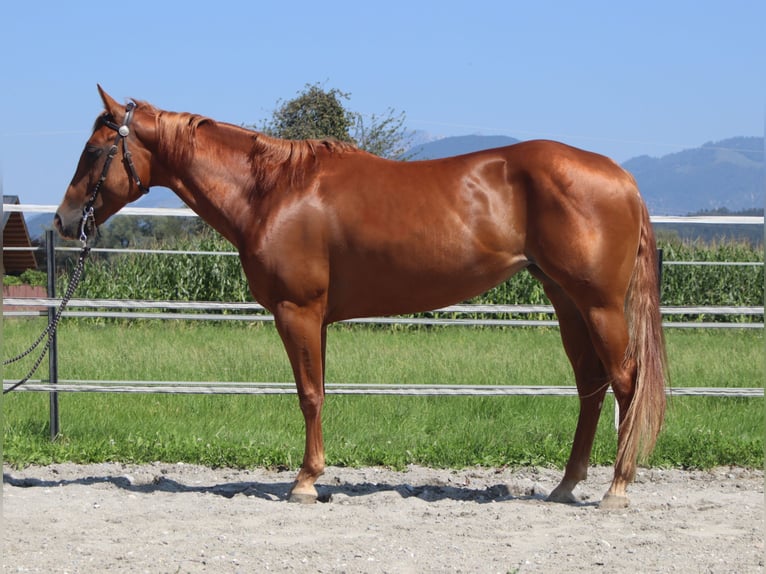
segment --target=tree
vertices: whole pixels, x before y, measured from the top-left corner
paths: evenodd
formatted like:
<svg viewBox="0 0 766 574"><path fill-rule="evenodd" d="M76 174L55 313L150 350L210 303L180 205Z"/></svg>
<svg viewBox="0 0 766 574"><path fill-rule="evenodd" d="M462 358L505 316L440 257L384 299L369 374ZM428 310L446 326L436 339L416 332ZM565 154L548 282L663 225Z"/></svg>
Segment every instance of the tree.
<svg viewBox="0 0 766 574"><path fill-rule="evenodd" d="M280 100L272 118L264 126L263 130L266 134L287 139L309 139L332 138L340 141L353 142L350 131L354 123L354 116L343 107L340 99L348 99L350 95L334 89L325 92L319 84L311 85L307 84L303 92L293 99L285 102Z"/></svg>
<svg viewBox="0 0 766 574"><path fill-rule="evenodd" d="M266 134L287 139L316 139L329 138L352 143L364 150L382 157L394 159L406 159L405 155L410 146L411 134L404 126L406 117L404 112L398 113L391 107L382 115L373 114L367 118L360 113L349 111L344 106L341 100L349 100L351 95L334 88L326 91L320 84L308 84L293 100L285 101L280 100L272 118L263 125L262 129Z"/></svg>
<svg viewBox="0 0 766 574"><path fill-rule="evenodd" d="M99 228L98 243L100 247L119 248L144 248L166 243L171 243L176 240L199 235L207 225L198 218L184 218L165 216L130 216L122 215L112 219Z"/></svg>
<svg viewBox="0 0 766 574"><path fill-rule="evenodd" d="M362 114L355 114L354 138L358 147L379 156L394 159L408 159L407 152L411 145L411 135L404 126L405 118L404 111L397 114L393 108L389 108L383 116L372 114L366 124Z"/></svg>

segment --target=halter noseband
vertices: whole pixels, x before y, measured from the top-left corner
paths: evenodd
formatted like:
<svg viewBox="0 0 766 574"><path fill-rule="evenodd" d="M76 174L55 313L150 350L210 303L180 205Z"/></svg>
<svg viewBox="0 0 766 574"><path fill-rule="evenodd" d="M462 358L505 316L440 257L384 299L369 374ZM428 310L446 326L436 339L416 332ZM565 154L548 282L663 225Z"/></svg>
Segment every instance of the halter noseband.
<svg viewBox="0 0 766 574"><path fill-rule="evenodd" d="M108 153L100 176L94 187L90 197L84 207L80 227L80 240L83 246L87 245L88 236L86 232L88 223L94 216L94 205L101 186L105 180L110 166L118 150L118 144L122 141L124 159L131 176L141 192L145 194L149 193L149 188L144 187L136 171L127 143L127 139L130 133L129 125L132 119L136 103L129 102L126 107L126 113L121 126L108 119L106 115L102 116L101 120L104 125L117 132L112 145Z"/></svg>

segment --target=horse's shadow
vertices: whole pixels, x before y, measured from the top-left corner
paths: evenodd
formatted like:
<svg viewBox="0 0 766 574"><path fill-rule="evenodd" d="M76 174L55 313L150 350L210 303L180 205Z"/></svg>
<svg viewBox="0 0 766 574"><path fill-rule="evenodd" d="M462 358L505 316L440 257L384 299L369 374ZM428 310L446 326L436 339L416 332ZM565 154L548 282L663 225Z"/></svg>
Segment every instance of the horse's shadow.
<svg viewBox="0 0 766 574"><path fill-rule="evenodd" d="M139 494L166 493L204 493L230 498L240 495L272 501L288 501L291 482L232 482L209 485L191 485L163 476L156 476L150 483L136 483L127 476L95 476L73 479L48 480L29 477L17 478L8 473L3 473L3 483L13 487L30 488L52 488L74 485L110 484L120 489ZM404 499L415 498L428 502L436 502L444 500L471 502L482 504L511 501L545 501L547 494L532 487L512 491L506 484L498 484L482 488L456 485L420 485L362 482L356 483L342 482L335 484L318 484L319 502L326 503L347 498L370 496L383 493L392 493ZM573 504L577 506L596 506L596 502L584 500Z"/></svg>

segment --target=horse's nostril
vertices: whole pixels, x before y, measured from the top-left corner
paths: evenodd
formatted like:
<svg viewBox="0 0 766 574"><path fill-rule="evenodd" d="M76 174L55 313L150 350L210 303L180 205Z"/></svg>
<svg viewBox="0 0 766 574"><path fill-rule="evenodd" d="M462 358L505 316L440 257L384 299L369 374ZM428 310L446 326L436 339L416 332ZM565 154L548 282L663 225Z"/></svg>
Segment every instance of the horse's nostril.
<svg viewBox="0 0 766 574"><path fill-rule="evenodd" d="M71 238L65 228L65 225L63 220L59 213L56 213L53 218L53 223L54 229L58 232L61 237L66 238Z"/></svg>

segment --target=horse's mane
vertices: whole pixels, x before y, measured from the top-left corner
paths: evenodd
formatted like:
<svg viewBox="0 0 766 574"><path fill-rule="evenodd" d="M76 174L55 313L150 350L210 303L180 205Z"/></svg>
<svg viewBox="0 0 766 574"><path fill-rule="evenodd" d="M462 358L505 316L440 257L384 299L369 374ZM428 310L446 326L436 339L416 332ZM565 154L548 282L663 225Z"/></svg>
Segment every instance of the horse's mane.
<svg viewBox="0 0 766 574"><path fill-rule="evenodd" d="M200 115L183 112L181 113L164 111L154 107L145 102L138 102L142 109L154 114L157 132L159 149L170 165L177 166L182 166L190 161L196 146L196 132L200 125L207 123L215 125L215 121Z"/></svg>
<svg viewBox="0 0 766 574"><path fill-rule="evenodd" d="M232 142L239 138L246 138L253 179L253 188L262 192L273 188L284 178L289 178L290 182L295 183L305 178L316 164L317 159L323 152L338 154L358 152L358 148L350 143L329 139L289 140L276 138L260 132L225 123L219 123L212 119L200 115L183 112L169 112L158 109L145 102L136 102L145 110L155 115L159 151L170 165L181 167L189 162L197 146L197 131L202 125L207 125L228 131L227 136Z"/></svg>
<svg viewBox="0 0 766 574"><path fill-rule="evenodd" d="M259 132L250 132L253 139L251 154L251 164L253 168L253 174L260 190L271 189L283 178L287 177L291 183L297 183L305 178L316 164L316 160L323 151L333 154L360 151L354 145L336 140L326 139L288 140L275 138Z"/></svg>

